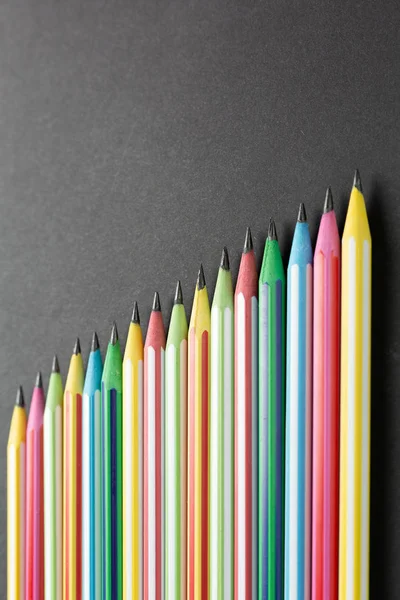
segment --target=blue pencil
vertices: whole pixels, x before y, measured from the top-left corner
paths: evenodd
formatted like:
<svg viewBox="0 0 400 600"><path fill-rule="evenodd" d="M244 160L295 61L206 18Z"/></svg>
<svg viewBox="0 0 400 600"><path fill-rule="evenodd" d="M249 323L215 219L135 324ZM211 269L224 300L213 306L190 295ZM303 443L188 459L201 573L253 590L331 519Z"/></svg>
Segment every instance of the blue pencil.
<svg viewBox="0 0 400 600"><path fill-rule="evenodd" d="M285 546L285 600L310 600L310 556L311 516L310 512L311 500L311 447L312 367L312 249L304 205L301 203L293 240L288 269L287 306L287 386L286 443Z"/></svg>
<svg viewBox="0 0 400 600"><path fill-rule="evenodd" d="M97 334L94 332L91 346L83 392L82 413L82 597L88 600L101 600L101 460L101 391L102 361Z"/></svg>

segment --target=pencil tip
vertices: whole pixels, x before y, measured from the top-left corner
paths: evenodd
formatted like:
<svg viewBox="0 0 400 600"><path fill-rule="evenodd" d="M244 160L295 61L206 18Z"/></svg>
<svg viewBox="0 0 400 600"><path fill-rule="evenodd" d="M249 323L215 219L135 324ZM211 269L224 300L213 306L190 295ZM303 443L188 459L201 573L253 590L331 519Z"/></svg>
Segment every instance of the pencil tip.
<svg viewBox="0 0 400 600"><path fill-rule="evenodd" d="M243 251L243 253L247 253L253 250L253 242L252 238L251 231L250 227L247 227L245 241Z"/></svg>
<svg viewBox="0 0 400 600"><path fill-rule="evenodd" d="M96 331L94 331L93 334L91 344L91 352L94 352L98 350L100 346L99 345L99 340Z"/></svg>
<svg viewBox="0 0 400 600"><path fill-rule="evenodd" d="M200 290L207 286L206 285L204 273L203 266L201 263L200 266L197 279L197 286L198 290Z"/></svg>
<svg viewBox="0 0 400 600"><path fill-rule="evenodd" d="M138 304L136 300L134 303L133 311L132 315L131 322L135 324L140 324L140 317L139 315Z"/></svg>
<svg viewBox="0 0 400 600"><path fill-rule="evenodd" d="M57 355L54 355L53 359L51 372L54 373L60 373L60 369L58 360Z"/></svg>
<svg viewBox="0 0 400 600"><path fill-rule="evenodd" d="M178 280L176 288L174 300L174 304L183 304L183 296L182 291L181 284L180 280Z"/></svg>
<svg viewBox="0 0 400 600"><path fill-rule="evenodd" d="M15 404L17 406L23 408L25 407L25 401L24 397L23 390L22 386L19 386L17 392Z"/></svg>
<svg viewBox="0 0 400 600"><path fill-rule="evenodd" d="M304 203L300 203L298 214L298 219L297 217L298 222L303 223L307 221L307 217Z"/></svg>
<svg viewBox="0 0 400 600"><path fill-rule="evenodd" d="M355 172L353 184L353 187L357 188L361 193L363 192L360 175L358 168L357 170L356 168Z"/></svg>
<svg viewBox="0 0 400 600"><path fill-rule="evenodd" d="M36 376L35 383L35 387L37 388L41 388L43 387L42 376L41 372L39 371Z"/></svg>
<svg viewBox="0 0 400 600"><path fill-rule="evenodd" d="M334 207L333 203L333 199L332 192L330 186L327 188L326 195L324 204L324 208L323 210L324 214L333 211Z"/></svg>
<svg viewBox="0 0 400 600"><path fill-rule="evenodd" d="M119 338L118 336L118 332L116 323L114 320L112 327L110 338L110 343L114 346L117 342Z"/></svg>
<svg viewBox="0 0 400 600"><path fill-rule="evenodd" d="M159 312L161 311L161 307L159 293L157 292L155 292L153 302L152 310L155 311Z"/></svg>
<svg viewBox="0 0 400 600"><path fill-rule="evenodd" d="M268 234L267 236L268 240L277 240L277 234L275 222L271 217L268 230Z"/></svg>
<svg viewBox="0 0 400 600"><path fill-rule="evenodd" d="M222 253L220 265L221 268L225 270L229 270L230 268L229 257L228 252L226 247L224 247Z"/></svg>
<svg viewBox="0 0 400 600"><path fill-rule="evenodd" d="M77 337L76 340L73 350L73 354L77 355L81 353L81 349L79 337Z"/></svg>

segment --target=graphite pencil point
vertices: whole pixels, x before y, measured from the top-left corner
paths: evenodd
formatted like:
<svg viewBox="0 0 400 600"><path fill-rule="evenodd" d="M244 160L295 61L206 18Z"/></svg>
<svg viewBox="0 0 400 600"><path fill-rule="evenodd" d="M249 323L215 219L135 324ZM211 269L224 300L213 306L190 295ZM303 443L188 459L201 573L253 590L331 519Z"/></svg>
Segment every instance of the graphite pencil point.
<svg viewBox="0 0 400 600"><path fill-rule="evenodd" d="M60 373L60 369L58 360L57 355L54 355L53 359L51 372L54 373Z"/></svg>
<svg viewBox="0 0 400 600"><path fill-rule="evenodd" d="M93 332L93 334L91 344L91 352L94 352L98 350L100 346L99 345L99 341L98 336L96 332Z"/></svg>
<svg viewBox="0 0 400 600"><path fill-rule="evenodd" d="M243 253L247 253L252 250L253 250L253 242L250 227L247 227L245 241L243 251Z"/></svg>
<svg viewBox="0 0 400 600"><path fill-rule="evenodd" d="M42 376L41 372L39 371L37 374L35 381L35 387L40 388L42 388L43 387Z"/></svg>
<svg viewBox="0 0 400 600"><path fill-rule="evenodd" d="M116 323L114 320L113 324L110 337L110 343L114 346L117 342L119 338L118 337L118 332Z"/></svg>
<svg viewBox="0 0 400 600"><path fill-rule="evenodd" d="M228 271L230 268L229 258L227 249L228 248L224 247L222 253L220 265L221 268Z"/></svg>
<svg viewBox="0 0 400 600"><path fill-rule="evenodd" d="M158 292L155 292L153 302L152 310L155 311L160 312L161 310L160 298Z"/></svg>
<svg viewBox="0 0 400 600"><path fill-rule="evenodd" d="M80 354L81 354L81 349L79 337L77 337L76 340L73 350L73 354L77 355Z"/></svg>
<svg viewBox="0 0 400 600"><path fill-rule="evenodd" d="M272 218L270 220L267 237L269 241L270 240L277 240L277 234L275 222Z"/></svg>
<svg viewBox="0 0 400 600"><path fill-rule="evenodd" d="M178 280L176 288L174 300L174 304L183 304L183 296L182 291L181 284L180 280Z"/></svg>
<svg viewBox="0 0 400 600"><path fill-rule="evenodd" d="M204 273L203 266L204 265L200 264L200 268L198 273L197 282L197 286L198 290L200 290L207 286L206 285Z"/></svg>
<svg viewBox="0 0 400 600"><path fill-rule="evenodd" d="M131 319L131 322L135 324L140 324L140 319L139 315L138 304L136 300L134 303L133 311Z"/></svg>
<svg viewBox="0 0 400 600"><path fill-rule="evenodd" d="M17 406L23 408L25 407L25 401L22 386L19 386L17 392L15 404Z"/></svg>
<svg viewBox="0 0 400 600"><path fill-rule="evenodd" d="M333 203L333 199L332 192L330 187L328 187L327 190L325 199L323 212L325 214L329 212L333 211L334 207Z"/></svg>
<svg viewBox="0 0 400 600"><path fill-rule="evenodd" d="M357 170L356 168L355 172L353 184L353 187L356 187L361 193L363 192L360 175L358 168Z"/></svg>
<svg viewBox="0 0 400 600"><path fill-rule="evenodd" d="M304 203L300 203L297 221L301 223L307 222L307 217Z"/></svg>

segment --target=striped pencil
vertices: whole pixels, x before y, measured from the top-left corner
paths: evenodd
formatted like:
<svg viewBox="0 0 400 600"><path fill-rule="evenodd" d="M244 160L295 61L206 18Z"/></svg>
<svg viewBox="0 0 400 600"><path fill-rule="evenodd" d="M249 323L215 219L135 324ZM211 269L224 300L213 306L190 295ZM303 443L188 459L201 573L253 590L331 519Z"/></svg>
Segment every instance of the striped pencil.
<svg viewBox="0 0 400 600"><path fill-rule="evenodd" d="M143 596L143 529L142 525L143 507L143 341L137 303L135 302L125 350L123 366L123 521L124 525L123 536L123 572L124 600L142 600Z"/></svg>
<svg viewBox="0 0 400 600"><path fill-rule="evenodd" d="M259 282L259 455L259 553L258 558L259 574L258 597L267 600L282 600L284 587L284 457L285 437L284 433L285 421L285 303L286 281L282 259L277 238L275 223L271 220L268 232Z"/></svg>
<svg viewBox="0 0 400 600"><path fill-rule="evenodd" d="M93 334L84 385L82 404L82 595L84 599L93 600L100 600L102 591L101 582L101 552L102 530L101 481L101 390L102 362L97 333Z"/></svg>
<svg viewBox="0 0 400 600"><path fill-rule="evenodd" d="M286 437L285 542L285 599L290 600L308 600L311 589L310 581L311 551L310 539L311 535L311 445L312 371L312 249L304 205L301 204L293 240L288 269L287 344L287 392Z"/></svg>
<svg viewBox="0 0 400 600"><path fill-rule="evenodd" d="M82 521L81 504L82 484L81 469L82 447L82 400L84 372L79 339L77 339L72 353L64 394L63 446L64 445L63 461L64 467L63 498L63 600L79 600L81 596L81 578L82 562L81 543Z"/></svg>
<svg viewBox="0 0 400 600"><path fill-rule="evenodd" d="M62 510L63 488L62 483L63 437L63 388L58 361L54 355L44 413L43 436L44 472L44 561L45 583L45 600L62 600L62 534Z"/></svg>
<svg viewBox="0 0 400 600"><path fill-rule="evenodd" d="M164 480L164 457L163 453L164 441L164 376L165 332L162 318L159 294L155 293L144 349L144 414L143 479L144 487L143 534L144 570L143 587L145 600L161 600L164 586L164 558L163 554L164 534L163 488Z"/></svg>
<svg viewBox="0 0 400 600"><path fill-rule="evenodd" d="M30 600L42 600L44 596L44 514L43 507L44 503L43 492L43 421L45 401L41 373L39 372L36 379L31 402L26 434L27 445L26 456L26 584L26 597Z"/></svg>
<svg viewBox="0 0 400 600"><path fill-rule="evenodd" d="M188 327L183 302L181 285L178 280L166 346L165 363L166 367L165 376L165 600L186 600L187 593L186 582L186 523L187 501L187 450L186 446L187 440L187 344Z"/></svg>
<svg viewBox="0 0 400 600"><path fill-rule="evenodd" d="M202 600L208 596L208 471L209 390L210 334L211 316L208 295L202 266L200 266L194 297L193 305L189 328L188 345L188 461L188 525L187 546L188 550L187 585L187 594L188 600Z"/></svg>
<svg viewBox="0 0 400 600"><path fill-rule="evenodd" d="M122 357L116 324L114 321L107 350L102 377L101 411L102 478L102 503L103 525L102 548L102 596L103 600L119 600L122 596L122 433Z"/></svg>
<svg viewBox="0 0 400 600"><path fill-rule="evenodd" d="M233 597L233 298L232 281L227 250L224 247L211 312L211 391L210 414L210 468L209 491L210 505L209 528L209 600L227 599Z"/></svg>
<svg viewBox="0 0 400 600"><path fill-rule="evenodd" d="M371 338L371 238L359 174L357 170L354 181L342 241L342 306L341 329L341 411L340 444L340 493L339 558L339 600L363 600L369 598L369 502L370 480L370 370Z"/></svg>
<svg viewBox="0 0 400 600"><path fill-rule="evenodd" d="M258 350L257 346L258 310L257 292L258 280L256 262L250 229L248 227L240 265L234 300L235 374L235 387L234 474L234 600L251 600L257 597L257 435L258 403L257 392L258 388L257 371Z"/></svg>
<svg viewBox="0 0 400 600"><path fill-rule="evenodd" d="M339 478L339 326L340 304L340 243L331 191L328 187L314 257L314 321L313 386L313 443L312 466L313 470L312 509L312 600L329 600L337 597L338 579L338 526Z"/></svg>
<svg viewBox="0 0 400 600"><path fill-rule="evenodd" d="M10 427L7 450L7 596L8 600L25 600L25 501L26 479L26 428L27 424L24 398L22 388L19 386Z"/></svg>

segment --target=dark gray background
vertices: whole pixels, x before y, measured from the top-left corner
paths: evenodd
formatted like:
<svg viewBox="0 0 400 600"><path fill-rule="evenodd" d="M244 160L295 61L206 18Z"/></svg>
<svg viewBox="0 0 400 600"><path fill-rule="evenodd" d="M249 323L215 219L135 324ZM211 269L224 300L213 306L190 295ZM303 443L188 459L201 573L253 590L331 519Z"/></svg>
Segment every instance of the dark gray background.
<svg viewBox="0 0 400 600"><path fill-rule="evenodd" d="M43 369L46 384L53 354L56 350L65 376L75 336L79 333L86 358L92 329L97 328L104 348L112 320L116 318L124 342L133 301L138 300L145 329L154 290L159 290L167 323L176 279L181 277L188 314L199 262L203 261L209 288L213 291L222 244L230 249L235 277L246 225L251 225L260 260L269 218L274 215L286 260L299 201L306 202L314 241L327 185L332 185L341 229L355 166L360 168L370 217L373 240L373 356L371 564L372 598L400 598L400 503L399 306L400 302L399 259L400 176L398 115L400 86L399 17L397 2L354 2L271 0L267 2L191 1L98 1L2 0L0 4L0 421L0 579L5 599L6 561L6 442L17 384L22 383L29 397L37 368Z"/></svg>

